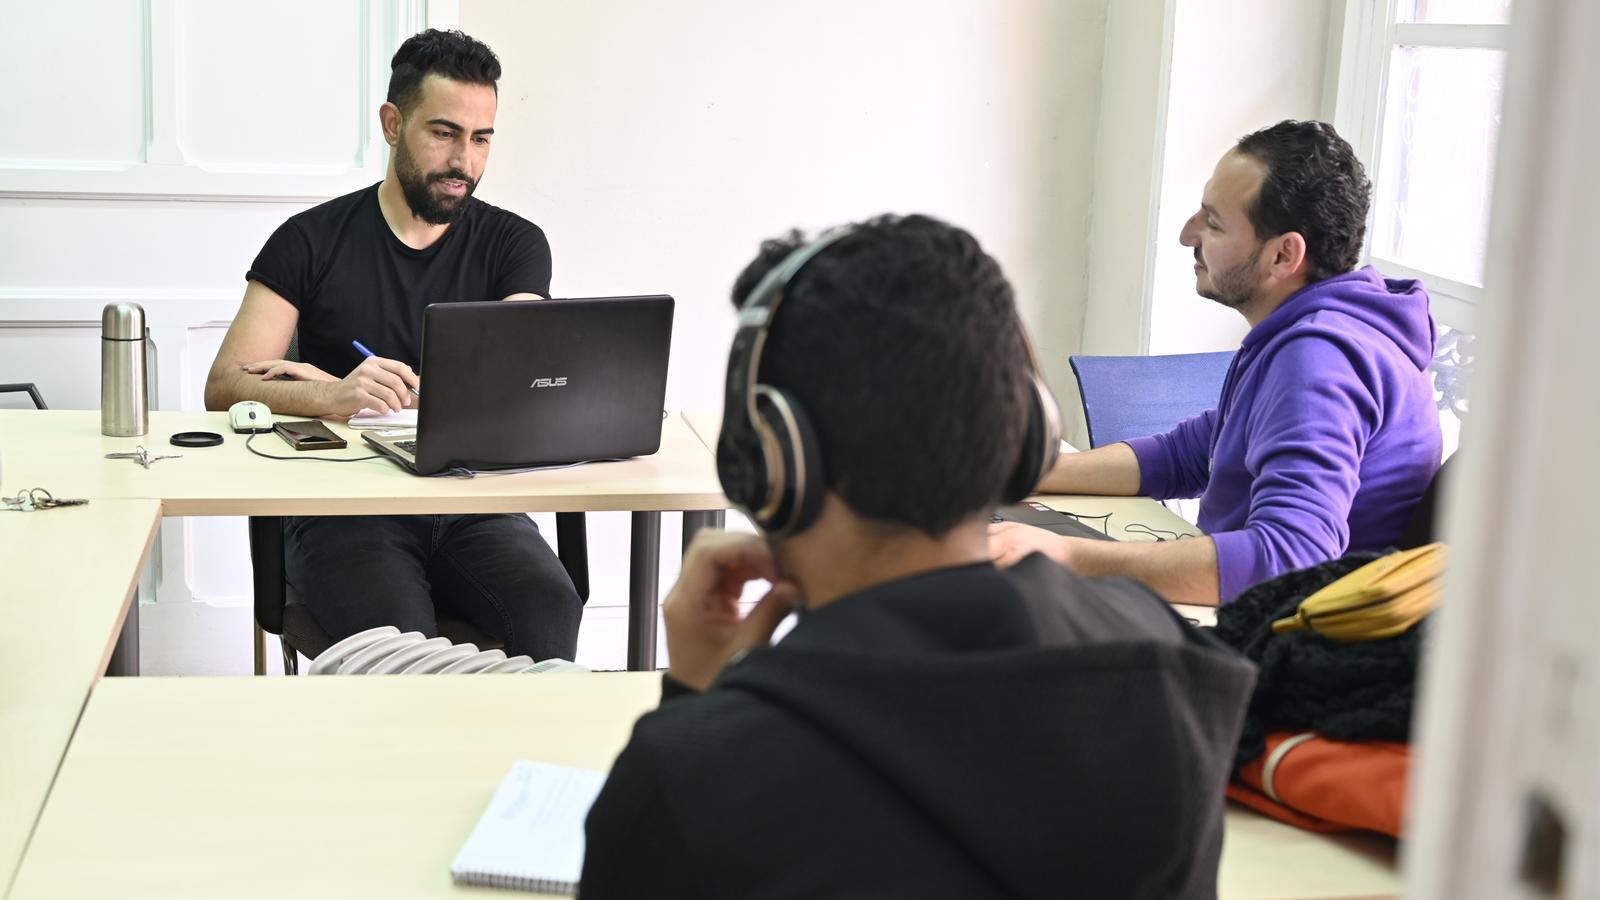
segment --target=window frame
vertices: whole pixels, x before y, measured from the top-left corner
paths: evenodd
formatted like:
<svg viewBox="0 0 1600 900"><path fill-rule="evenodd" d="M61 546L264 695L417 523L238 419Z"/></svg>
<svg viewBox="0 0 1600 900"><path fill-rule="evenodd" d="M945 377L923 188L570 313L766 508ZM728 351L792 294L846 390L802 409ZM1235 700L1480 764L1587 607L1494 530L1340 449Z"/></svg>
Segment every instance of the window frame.
<svg viewBox="0 0 1600 900"><path fill-rule="evenodd" d="M1393 48L1400 46L1508 50L1511 24L1397 23L1400 0L1344 0L1343 30L1339 47L1333 123L1367 164L1369 178L1375 186L1382 180L1382 132ZM1371 243L1377 211L1375 202L1366 221L1368 240L1362 255L1363 262L1377 266L1386 276L1423 278L1432 298L1435 318L1443 325L1472 330L1484 289L1373 254Z"/></svg>

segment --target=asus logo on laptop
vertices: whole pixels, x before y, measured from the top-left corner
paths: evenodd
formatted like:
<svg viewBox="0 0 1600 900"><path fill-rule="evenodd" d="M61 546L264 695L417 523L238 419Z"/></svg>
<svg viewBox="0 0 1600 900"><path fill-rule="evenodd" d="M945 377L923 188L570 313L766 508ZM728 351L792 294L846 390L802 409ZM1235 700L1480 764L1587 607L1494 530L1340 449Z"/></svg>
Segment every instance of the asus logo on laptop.
<svg viewBox="0 0 1600 900"><path fill-rule="evenodd" d="M530 387L531 388L562 387L567 385L567 376L552 378L539 378L534 380Z"/></svg>

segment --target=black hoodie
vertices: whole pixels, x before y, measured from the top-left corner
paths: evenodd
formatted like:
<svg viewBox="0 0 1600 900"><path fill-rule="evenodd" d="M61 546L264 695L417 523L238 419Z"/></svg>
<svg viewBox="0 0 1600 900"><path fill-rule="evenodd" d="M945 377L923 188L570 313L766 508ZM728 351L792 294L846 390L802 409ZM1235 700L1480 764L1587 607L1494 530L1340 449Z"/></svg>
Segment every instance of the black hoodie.
<svg viewBox="0 0 1600 900"><path fill-rule="evenodd" d="M1153 592L1129 580L1080 578L1037 554L1006 571L984 564L943 570L873 587L808 614L784 640L729 667L706 693L673 700L641 718L587 820L588 847L580 896L588 898L925 897L1215 897L1225 786L1254 672L1250 664L1181 620Z"/></svg>

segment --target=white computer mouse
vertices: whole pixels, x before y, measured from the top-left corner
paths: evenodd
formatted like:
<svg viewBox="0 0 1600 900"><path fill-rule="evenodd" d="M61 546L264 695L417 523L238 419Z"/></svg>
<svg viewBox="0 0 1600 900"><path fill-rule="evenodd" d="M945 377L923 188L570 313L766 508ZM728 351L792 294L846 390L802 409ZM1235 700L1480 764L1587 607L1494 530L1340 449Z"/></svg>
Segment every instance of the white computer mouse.
<svg viewBox="0 0 1600 900"><path fill-rule="evenodd" d="M229 406L229 421L231 429L236 433L260 433L269 432L273 429L272 413L266 405L257 401L241 401Z"/></svg>

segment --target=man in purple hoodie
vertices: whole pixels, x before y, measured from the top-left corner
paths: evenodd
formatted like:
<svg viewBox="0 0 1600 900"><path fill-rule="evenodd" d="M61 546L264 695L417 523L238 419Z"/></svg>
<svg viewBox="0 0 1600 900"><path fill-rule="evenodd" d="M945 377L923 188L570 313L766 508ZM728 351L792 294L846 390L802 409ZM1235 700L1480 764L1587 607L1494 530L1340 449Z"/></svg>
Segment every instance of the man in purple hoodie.
<svg viewBox="0 0 1600 900"><path fill-rule="evenodd" d="M1350 145L1325 123L1286 121L1243 137L1217 164L1198 211L1185 223L1179 241L1194 250L1197 293L1240 312L1251 326L1227 374L1217 406L1160 434L1063 456L1040 492L1149 496L1159 499L1201 497L1198 525L1207 537L1166 543L1088 542L1013 523L991 531L991 552L1004 565L1038 551L1085 575L1120 574L1142 581L1174 602L1216 604L1269 577L1357 550L1382 548L1394 542L1439 465L1442 440L1428 367L1436 340L1427 291L1419 281L1386 279L1371 266L1358 269L1371 185Z"/></svg>

